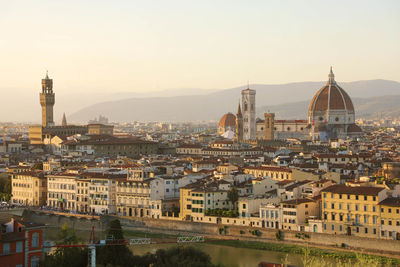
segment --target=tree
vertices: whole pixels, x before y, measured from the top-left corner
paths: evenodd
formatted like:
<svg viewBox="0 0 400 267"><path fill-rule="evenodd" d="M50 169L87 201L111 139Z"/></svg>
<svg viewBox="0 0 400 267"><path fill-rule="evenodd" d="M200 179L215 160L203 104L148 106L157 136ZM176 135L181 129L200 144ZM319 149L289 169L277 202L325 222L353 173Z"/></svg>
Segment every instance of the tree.
<svg viewBox="0 0 400 267"><path fill-rule="evenodd" d="M112 237L112 239L105 241L108 245L97 248L96 253L96 261L100 264L105 266L109 265L114 266L128 266L129 263L133 262L133 254L129 249L124 242L124 238L121 225L119 219L114 219L116 220L111 221L106 231L107 237Z"/></svg>
<svg viewBox="0 0 400 267"><path fill-rule="evenodd" d="M228 193L228 197L229 201L233 204L233 208L236 209L237 209L237 203L239 199L239 195L238 191L236 187L232 186L229 191Z"/></svg>
<svg viewBox="0 0 400 267"><path fill-rule="evenodd" d="M217 266L213 264L209 255L202 251L193 247L179 246L175 246L167 249L160 249L153 255L149 253L143 256L135 256L135 262L133 266L142 267L154 266L161 267L184 267L188 266L195 267L213 267Z"/></svg>
<svg viewBox="0 0 400 267"><path fill-rule="evenodd" d="M49 267L55 266L64 267L83 267L87 266L87 258L88 252L87 248L75 247L57 247L54 252L49 254L40 262L40 266ZM58 239L56 243L58 245L69 245L78 244L79 239L76 235L74 230L66 223L64 223L59 232L57 236Z"/></svg>

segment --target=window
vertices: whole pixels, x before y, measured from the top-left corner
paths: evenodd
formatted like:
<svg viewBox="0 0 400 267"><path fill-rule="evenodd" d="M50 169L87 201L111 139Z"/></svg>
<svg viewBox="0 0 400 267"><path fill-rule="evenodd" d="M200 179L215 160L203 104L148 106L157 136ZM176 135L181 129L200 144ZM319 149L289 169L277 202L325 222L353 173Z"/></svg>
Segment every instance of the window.
<svg viewBox="0 0 400 267"><path fill-rule="evenodd" d="M32 247L38 247L39 245L39 234L37 233L33 233L32 236Z"/></svg>
<svg viewBox="0 0 400 267"><path fill-rule="evenodd" d="M392 212L391 208L388 208L388 213L391 213Z"/></svg>
<svg viewBox="0 0 400 267"><path fill-rule="evenodd" d="M10 243L4 243L3 246L3 253L4 255L8 255L10 252Z"/></svg>
<svg viewBox="0 0 400 267"><path fill-rule="evenodd" d="M367 201L367 196L364 196L364 200Z"/></svg>
<svg viewBox="0 0 400 267"><path fill-rule="evenodd" d="M335 206L333 202L331 205L331 209L335 209Z"/></svg>
<svg viewBox="0 0 400 267"><path fill-rule="evenodd" d="M243 209L246 209L246 204L241 205L243 206Z"/></svg>
<svg viewBox="0 0 400 267"><path fill-rule="evenodd" d="M334 198L334 194L332 192L331 194L331 198Z"/></svg>
<svg viewBox="0 0 400 267"><path fill-rule="evenodd" d="M36 256L33 256L31 259L31 267L38 267L39 265L40 257Z"/></svg>
<svg viewBox="0 0 400 267"><path fill-rule="evenodd" d="M359 196L357 195L355 196L356 200L359 200Z"/></svg>
<svg viewBox="0 0 400 267"><path fill-rule="evenodd" d="M376 207L374 205L372 208L373 212L376 212Z"/></svg>
<svg viewBox="0 0 400 267"><path fill-rule="evenodd" d="M368 228L365 228L365 234L369 233L368 232Z"/></svg>
<svg viewBox="0 0 400 267"><path fill-rule="evenodd" d="M367 205L364 205L364 211L367 211Z"/></svg>
<svg viewBox="0 0 400 267"><path fill-rule="evenodd" d="M23 242L22 241L18 241L17 243L16 241L16 252L19 253L23 251Z"/></svg>
<svg viewBox="0 0 400 267"><path fill-rule="evenodd" d="M332 231L336 230L335 229L333 224L332 227Z"/></svg>

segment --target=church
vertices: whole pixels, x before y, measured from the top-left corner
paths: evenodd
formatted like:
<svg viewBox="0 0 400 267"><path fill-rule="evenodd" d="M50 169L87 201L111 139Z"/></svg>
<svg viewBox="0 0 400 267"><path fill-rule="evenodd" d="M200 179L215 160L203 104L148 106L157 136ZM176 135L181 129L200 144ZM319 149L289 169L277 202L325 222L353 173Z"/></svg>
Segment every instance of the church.
<svg viewBox="0 0 400 267"><path fill-rule="evenodd" d="M242 97L237 110L236 116L231 113L227 113L221 118L218 128L218 134L224 137L233 135L228 133L234 132L234 138L237 142L253 140L282 140L290 138L302 140L323 141L327 141L330 139L338 139L355 138L362 135L362 131L360 127L355 124L355 110L351 99L347 93L336 83L332 68L331 68L326 85L319 89L312 99L308 109L308 119L284 120L275 120L275 113L264 113L264 120L256 117L255 107L256 97L255 99L256 91L249 88L241 91Z"/></svg>

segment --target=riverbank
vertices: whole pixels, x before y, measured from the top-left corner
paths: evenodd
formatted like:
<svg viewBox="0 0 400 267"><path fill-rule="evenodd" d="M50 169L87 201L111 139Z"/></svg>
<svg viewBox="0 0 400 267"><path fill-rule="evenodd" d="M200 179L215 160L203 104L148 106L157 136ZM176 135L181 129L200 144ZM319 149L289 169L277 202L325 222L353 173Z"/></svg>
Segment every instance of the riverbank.
<svg viewBox="0 0 400 267"><path fill-rule="evenodd" d="M350 249L334 248L326 247L322 248L311 245L305 245L289 244L283 241L271 242L237 240L222 238L217 238L207 237L206 242L210 244L239 248L243 248L276 252L291 254L303 255L307 252L310 257L318 257L329 258L333 260L355 260L361 256L369 259L378 261L386 266L400 266L400 255L396 258L389 256L384 256L368 253L362 253ZM151 231L140 231L124 230L125 237L144 237L158 239L170 239L175 238L181 234L169 234Z"/></svg>
<svg viewBox="0 0 400 267"><path fill-rule="evenodd" d="M62 224L66 223L76 230L91 230L92 226L99 230L105 230L110 220L119 219L123 228L126 233L132 233L132 237L141 233L146 233L148 238L152 234L157 234L160 239L169 236L175 237L179 235L184 235L188 236L199 235L206 237L207 239L228 240L239 240L246 243L251 242L266 244L293 245L300 247L310 247L332 251L328 254L335 254L336 251L348 253L360 253L388 258L400 259L400 242L393 240L380 240L353 236L337 235L332 235L320 233L303 233L292 231L285 231L281 230L281 237L279 242L276 238L277 230L273 229L248 227L249 226L233 226L217 224L194 222L160 219L107 216L102 216L98 219L81 217L77 218L73 213L67 216L44 213L38 211L34 212L26 210L23 215L27 219L35 222L44 223L50 226L61 227ZM251 247L257 248L257 244Z"/></svg>

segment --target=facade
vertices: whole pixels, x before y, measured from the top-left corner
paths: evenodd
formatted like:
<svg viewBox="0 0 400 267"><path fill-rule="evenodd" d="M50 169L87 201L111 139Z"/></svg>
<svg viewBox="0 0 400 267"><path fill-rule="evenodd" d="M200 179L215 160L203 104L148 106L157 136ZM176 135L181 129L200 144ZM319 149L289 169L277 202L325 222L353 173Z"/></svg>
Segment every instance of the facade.
<svg viewBox="0 0 400 267"><path fill-rule="evenodd" d="M379 219L380 217L379 203L387 197L387 190L383 187L348 186L345 185L332 185L322 190L322 209L323 231L324 233L335 234L342 234L367 237L375 238L379 238L381 223Z"/></svg>
<svg viewBox="0 0 400 267"><path fill-rule="evenodd" d="M149 141L144 141L139 139L129 138L118 138L114 136L106 135L92 135L79 139L74 139L68 140L62 143L62 154L72 154L76 153L84 155L107 156L131 156L129 157L144 155L156 154L158 150L158 143Z"/></svg>
<svg viewBox="0 0 400 267"><path fill-rule="evenodd" d="M280 167L263 165L264 166L256 167L247 167L243 168L244 173L247 174L251 174L255 177L270 177L275 180L292 180L292 170L288 168L284 167Z"/></svg>
<svg viewBox="0 0 400 267"><path fill-rule="evenodd" d="M243 140L255 140L256 138L256 116L255 112L256 106L256 98L255 100L256 91L249 88L241 91L242 97L242 101L241 105L243 110Z"/></svg>
<svg viewBox="0 0 400 267"><path fill-rule="evenodd" d="M280 228L282 224L282 214L281 207L280 205L268 203L269 204L264 204L260 205L260 218L262 221L262 226L266 228L279 229L281 229Z"/></svg>
<svg viewBox="0 0 400 267"><path fill-rule="evenodd" d="M70 211L76 211L76 174L68 173L62 173L64 174L52 175L48 175L47 180L47 187L48 191L47 198L47 206L54 209Z"/></svg>
<svg viewBox="0 0 400 267"><path fill-rule="evenodd" d="M101 124L97 123L99 124L89 124L88 127L88 134L93 135L113 135L114 126L113 125L109 125Z"/></svg>
<svg viewBox="0 0 400 267"><path fill-rule="evenodd" d="M128 168L128 174L127 179L118 180L116 183L116 211L118 215L133 217L151 217L151 210L150 201L151 197L150 182L150 173L141 167L136 167L134 168Z"/></svg>
<svg viewBox="0 0 400 267"><path fill-rule="evenodd" d="M12 192L12 196L11 203L16 204L31 206L41 206L46 205L47 195L47 180L43 173L43 172L26 171L12 174L11 177Z"/></svg>
<svg viewBox="0 0 400 267"><path fill-rule="evenodd" d="M308 115L308 123L312 126L311 135L313 140L326 140L334 138L346 139L346 137L356 137L360 135L362 131L355 123L355 110L351 99L349 96L336 82L331 68L329 75L328 74L329 79L325 86L322 87L314 96L309 106Z"/></svg>
<svg viewBox="0 0 400 267"><path fill-rule="evenodd" d="M82 213L89 213L92 211L90 207L89 196L90 198L89 190L89 186L90 180L83 178L81 179L77 179L76 182L76 211Z"/></svg>
<svg viewBox="0 0 400 267"><path fill-rule="evenodd" d="M391 197L387 198L379 203L380 215L380 222L381 226L380 237L385 239L400 240L400 198L395 198Z"/></svg>
<svg viewBox="0 0 400 267"><path fill-rule="evenodd" d="M263 140L274 140L275 138L275 114L273 113L264 113L264 129L260 128L261 133L264 132ZM258 133L258 128L257 131Z"/></svg>
<svg viewBox="0 0 400 267"><path fill-rule="evenodd" d="M44 225L27 222L11 219L11 221L5 222L1 221L0 242L0 262L1 266L32 267L38 267L40 261L43 257L43 231Z"/></svg>
<svg viewBox="0 0 400 267"><path fill-rule="evenodd" d="M305 198L301 199L295 199L281 202L280 204L282 213L282 229L289 230L305 231L305 227L311 217L314 219L319 217L320 211L319 201L313 199Z"/></svg>

